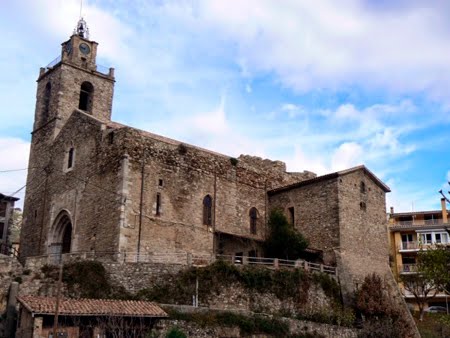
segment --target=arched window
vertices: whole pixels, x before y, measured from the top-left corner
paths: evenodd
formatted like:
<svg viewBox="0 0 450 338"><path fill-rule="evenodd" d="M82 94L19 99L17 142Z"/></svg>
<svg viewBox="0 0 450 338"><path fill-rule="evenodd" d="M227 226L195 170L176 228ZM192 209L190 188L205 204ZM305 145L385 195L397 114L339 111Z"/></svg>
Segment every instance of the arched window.
<svg viewBox="0 0 450 338"><path fill-rule="evenodd" d="M80 93L79 105L79 109L87 112L91 112L92 110L93 94L94 89L93 85L89 82L83 82L81 86Z"/></svg>
<svg viewBox="0 0 450 338"><path fill-rule="evenodd" d="M360 191L361 193L365 193L366 191L366 187L364 182L362 180L360 183Z"/></svg>
<svg viewBox="0 0 450 338"><path fill-rule="evenodd" d="M43 123L47 122L49 115L49 110L51 94L51 84L52 83L48 82L45 87L43 101L42 120Z"/></svg>
<svg viewBox="0 0 450 338"><path fill-rule="evenodd" d="M256 208L254 207L253 206L250 210L249 214L250 220L250 230L251 234L256 234L257 232L257 219L258 213Z"/></svg>
<svg viewBox="0 0 450 338"><path fill-rule="evenodd" d="M206 195L203 200L203 224L206 225L211 226L212 224L212 199L210 195Z"/></svg>

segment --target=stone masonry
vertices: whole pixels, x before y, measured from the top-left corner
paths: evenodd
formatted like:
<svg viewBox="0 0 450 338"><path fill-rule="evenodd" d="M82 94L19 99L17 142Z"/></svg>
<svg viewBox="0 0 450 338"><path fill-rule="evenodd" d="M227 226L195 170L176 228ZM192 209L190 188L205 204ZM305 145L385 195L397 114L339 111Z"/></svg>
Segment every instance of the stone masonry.
<svg viewBox="0 0 450 338"><path fill-rule="evenodd" d="M121 253L143 257L148 254L171 253L250 255L262 256L261 243L265 240L268 215L273 208L281 208L297 229L309 239L311 248L321 252L325 264L337 264L340 279L349 290L355 288L368 273L376 272L387 275L388 257L385 212L385 194L390 189L363 166L318 177L309 171L290 173L283 162L242 155L237 159L111 121L112 102L114 86L114 69L102 73L96 62L97 43L75 34L62 45L61 57L49 66L41 69L38 80L35 119L31 148L20 250L21 259L32 256L78 252Z"/></svg>

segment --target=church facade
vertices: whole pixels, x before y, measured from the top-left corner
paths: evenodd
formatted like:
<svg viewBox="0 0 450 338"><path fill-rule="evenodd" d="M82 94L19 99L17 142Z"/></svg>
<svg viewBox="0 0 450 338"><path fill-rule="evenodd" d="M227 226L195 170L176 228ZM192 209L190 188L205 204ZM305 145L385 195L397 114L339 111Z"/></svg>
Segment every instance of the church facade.
<svg viewBox="0 0 450 338"><path fill-rule="evenodd" d="M250 256L263 256L261 244L266 236L268 215L273 208L281 208L295 227L307 237L312 248L321 253L325 264L336 264L352 276L362 276L377 270L385 272L388 265L387 230L385 212L385 194L390 189L365 167L361 166L322 176L309 172L287 172L285 163L246 155L234 158L114 122L111 118L114 86L114 69L103 70L96 63L97 43L88 38L85 23L80 21L77 30L62 46L60 58L45 68L41 68L37 83L37 96L31 148L20 250L21 258L57 253L86 252L126 252L144 254L166 253L223 254Z"/></svg>

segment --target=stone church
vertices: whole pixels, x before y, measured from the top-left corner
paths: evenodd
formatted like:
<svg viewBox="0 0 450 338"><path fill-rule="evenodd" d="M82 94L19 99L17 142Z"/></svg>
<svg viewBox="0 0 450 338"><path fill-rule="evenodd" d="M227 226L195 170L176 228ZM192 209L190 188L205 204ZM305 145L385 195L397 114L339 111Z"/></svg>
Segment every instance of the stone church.
<svg viewBox="0 0 450 338"><path fill-rule="evenodd" d="M387 272L388 266L385 195L390 189L364 166L320 176L310 172L287 172L285 163L246 155L234 158L114 122L111 118L115 78L113 68L104 69L96 64L97 42L90 40L85 22L81 19L74 34L62 44L60 57L39 72L24 213L20 252L22 258L56 253L95 252L154 254L160 253L225 254L245 256L262 256L261 242L265 239L268 214L274 208L281 208L294 226L309 239L311 249L320 253L325 264L337 264L341 277L355 278L374 271Z"/></svg>

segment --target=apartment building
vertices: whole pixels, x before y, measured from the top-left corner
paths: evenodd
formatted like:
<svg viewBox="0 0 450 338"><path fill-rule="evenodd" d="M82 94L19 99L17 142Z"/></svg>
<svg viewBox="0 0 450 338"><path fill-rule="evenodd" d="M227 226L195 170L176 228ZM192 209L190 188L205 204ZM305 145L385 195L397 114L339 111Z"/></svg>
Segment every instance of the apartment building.
<svg viewBox="0 0 450 338"><path fill-rule="evenodd" d="M10 243L8 236L9 236L9 227L11 223L11 219L14 208L14 203L20 199L15 197L5 195L0 192L0 250L4 250ZM4 251L0 251L1 254Z"/></svg>
<svg viewBox="0 0 450 338"><path fill-rule="evenodd" d="M416 272L416 261L418 250L425 250L435 245L444 244L450 244L450 233L449 214L446 207L446 201L442 197L440 210L423 211L405 212L395 213L392 206L389 215L389 234L391 267L392 267L396 280L398 281L407 302L414 302L414 296L402 288L400 281L401 274L410 274ZM431 302L435 305L439 305L446 306L446 294L438 294Z"/></svg>

